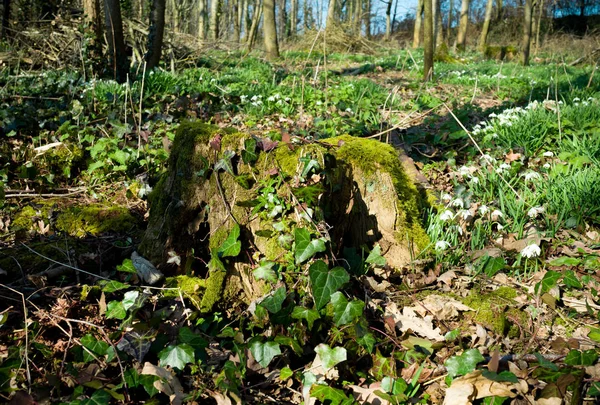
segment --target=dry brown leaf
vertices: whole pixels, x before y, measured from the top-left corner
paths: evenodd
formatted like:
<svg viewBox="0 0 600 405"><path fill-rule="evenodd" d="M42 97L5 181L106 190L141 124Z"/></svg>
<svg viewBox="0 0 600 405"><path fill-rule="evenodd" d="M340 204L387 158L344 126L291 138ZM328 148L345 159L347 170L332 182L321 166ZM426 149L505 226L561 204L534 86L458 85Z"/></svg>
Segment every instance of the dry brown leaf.
<svg viewBox="0 0 600 405"><path fill-rule="evenodd" d="M165 368L154 365L146 361L141 373L143 375L153 375L158 377L161 379L154 382L154 387L161 392L168 396L172 405L181 405L185 396L186 396L180 383L176 376L170 371Z"/></svg>
<svg viewBox="0 0 600 405"><path fill-rule="evenodd" d="M395 303L391 303L386 306L385 317L390 316L393 318L397 328L398 328L403 332L410 330L419 335L426 338L437 341L444 341L444 338L439 328L434 328L432 316L419 317L413 308L408 307L404 307L402 313L399 310Z"/></svg>
<svg viewBox="0 0 600 405"><path fill-rule="evenodd" d="M433 314L437 320L449 320L458 317L460 311L474 311L473 309L450 297L433 294L432 293L412 307L405 307L405 308L410 308L423 317L429 314Z"/></svg>
<svg viewBox="0 0 600 405"><path fill-rule="evenodd" d="M388 405L390 402L379 397L375 393L375 391L381 391L381 384L378 382L372 384L367 387L362 387L355 385L349 385L353 392L353 395L356 401L361 404L378 405Z"/></svg>
<svg viewBox="0 0 600 405"><path fill-rule="evenodd" d="M437 282L440 282L444 283L449 286L452 285L452 280L456 278L457 276L455 272L451 270L449 270L442 274L437 278Z"/></svg>
<svg viewBox="0 0 600 405"><path fill-rule="evenodd" d="M510 149L510 152L505 155L505 161L506 163L510 163L512 162L520 159L522 155L519 153L514 153L512 149Z"/></svg>
<svg viewBox="0 0 600 405"><path fill-rule="evenodd" d="M453 381L451 387L447 389L444 401L444 405L462 405L471 404L473 400L494 396L513 398L522 393L526 393L528 389L527 383L521 379L519 383L499 382L493 381L483 376L481 369L472 373L468 374Z"/></svg>

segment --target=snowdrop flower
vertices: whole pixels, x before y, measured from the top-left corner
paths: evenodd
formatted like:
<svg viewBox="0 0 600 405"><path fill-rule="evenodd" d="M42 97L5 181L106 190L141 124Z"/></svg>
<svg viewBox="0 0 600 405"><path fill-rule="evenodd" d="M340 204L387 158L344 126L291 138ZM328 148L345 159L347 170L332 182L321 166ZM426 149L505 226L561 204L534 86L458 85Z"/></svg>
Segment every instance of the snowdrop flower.
<svg viewBox="0 0 600 405"><path fill-rule="evenodd" d="M445 241L437 241L435 245L435 249L437 252L441 252L446 250L446 249L450 247L450 243L449 243Z"/></svg>
<svg viewBox="0 0 600 405"><path fill-rule="evenodd" d="M548 169L552 168L550 167L552 166L548 163L545 163L543 166L543 168Z"/></svg>
<svg viewBox="0 0 600 405"><path fill-rule="evenodd" d="M543 153L543 156L546 157L553 157L554 155L555 154L551 151L547 151Z"/></svg>
<svg viewBox="0 0 600 405"><path fill-rule="evenodd" d="M479 207L479 212L481 215L485 215L488 211L489 213L489 207L485 206L487 205L483 205Z"/></svg>
<svg viewBox="0 0 600 405"><path fill-rule="evenodd" d="M275 100L275 97L273 96L271 96L267 98L267 101L272 102L276 101Z"/></svg>
<svg viewBox="0 0 600 405"><path fill-rule="evenodd" d="M485 154L481 156L480 160L484 160L491 163L496 162L496 159L489 155L489 154Z"/></svg>
<svg viewBox="0 0 600 405"><path fill-rule="evenodd" d="M347 108L345 111L348 113L352 114L353 112L351 108Z"/></svg>
<svg viewBox="0 0 600 405"><path fill-rule="evenodd" d="M322 101L317 101L316 104L318 106L322 105L323 104Z"/></svg>
<svg viewBox="0 0 600 405"><path fill-rule="evenodd" d="M459 214L463 220L467 221L471 218L473 217L473 216L469 210L461 210Z"/></svg>
<svg viewBox="0 0 600 405"><path fill-rule="evenodd" d="M479 178L477 177L472 177L470 180L470 182L474 184L478 184L479 182Z"/></svg>
<svg viewBox="0 0 600 405"><path fill-rule="evenodd" d="M497 114L495 113L491 113L490 115L489 113L489 118L496 118L497 116Z"/></svg>
<svg viewBox="0 0 600 405"><path fill-rule="evenodd" d="M491 214L492 219L494 220L498 220L498 219L503 217L504 216L502 212L499 210L494 210Z"/></svg>
<svg viewBox="0 0 600 405"><path fill-rule="evenodd" d="M253 95L251 99L251 101L256 102L258 99L259 101L260 96L254 95Z"/></svg>
<svg viewBox="0 0 600 405"><path fill-rule="evenodd" d="M457 225L453 225L455 226L449 227L451 228L449 229L454 231L458 234L462 236L463 234L463 229L459 226Z"/></svg>
<svg viewBox="0 0 600 405"><path fill-rule="evenodd" d="M520 251L521 255L526 258L533 258L537 257L541 254L541 250L539 246L536 244L531 244Z"/></svg>
<svg viewBox="0 0 600 405"><path fill-rule="evenodd" d="M581 101L582 100L578 97L575 97L573 100L574 103L577 103Z"/></svg>
<svg viewBox="0 0 600 405"><path fill-rule="evenodd" d="M506 163L502 163L496 170L496 173L501 174L507 170L511 168L511 166L510 165Z"/></svg>
<svg viewBox="0 0 600 405"><path fill-rule="evenodd" d="M500 224L497 224L497 230L499 231L504 229L504 226Z"/></svg>
<svg viewBox="0 0 600 405"><path fill-rule="evenodd" d="M241 94L240 99L242 103L246 103L247 102L248 96L246 95L242 95Z"/></svg>
<svg viewBox="0 0 600 405"><path fill-rule="evenodd" d="M532 207L532 208L528 210L528 214L527 215L531 218L535 218L539 216L539 214L543 213L544 212L544 208L542 207Z"/></svg>
<svg viewBox="0 0 600 405"><path fill-rule="evenodd" d="M461 198L457 198L452 201L451 202L451 206L456 207L463 208L464 206L464 202Z"/></svg>
<svg viewBox="0 0 600 405"><path fill-rule="evenodd" d="M446 202L450 201L452 198L452 196L450 194L446 193L441 196L441 199Z"/></svg>
<svg viewBox="0 0 600 405"><path fill-rule="evenodd" d="M446 210L440 214L439 218L440 220L445 222L446 221L451 220L455 217L454 216L453 212L449 210Z"/></svg>
<svg viewBox="0 0 600 405"><path fill-rule="evenodd" d="M458 171L461 176L466 176L470 174L471 172L470 168L466 166L461 166Z"/></svg>
<svg viewBox="0 0 600 405"><path fill-rule="evenodd" d="M541 177L539 173L531 171L524 174L525 181L528 181L538 179Z"/></svg>

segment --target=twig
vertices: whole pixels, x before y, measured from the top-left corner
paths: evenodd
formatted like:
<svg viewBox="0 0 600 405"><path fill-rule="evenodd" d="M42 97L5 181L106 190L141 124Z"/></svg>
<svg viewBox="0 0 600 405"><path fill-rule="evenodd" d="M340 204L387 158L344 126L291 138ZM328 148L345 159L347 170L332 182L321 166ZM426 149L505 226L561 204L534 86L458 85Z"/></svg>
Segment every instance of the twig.
<svg viewBox="0 0 600 405"><path fill-rule="evenodd" d="M364 138L365 139L369 139L378 137L394 130L402 127L403 125L411 123L420 119L428 115L435 110L441 106L441 104L437 106L433 108L432 108L416 117L413 118L409 120L406 120L411 116L412 112L399 123L390 128L387 129L378 133Z"/></svg>

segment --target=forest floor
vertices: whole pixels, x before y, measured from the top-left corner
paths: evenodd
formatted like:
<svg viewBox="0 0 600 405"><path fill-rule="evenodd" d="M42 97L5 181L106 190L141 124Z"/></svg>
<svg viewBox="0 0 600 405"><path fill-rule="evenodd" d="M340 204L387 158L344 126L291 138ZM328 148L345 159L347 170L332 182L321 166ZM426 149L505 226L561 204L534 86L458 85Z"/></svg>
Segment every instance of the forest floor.
<svg viewBox="0 0 600 405"><path fill-rule="evenodd" d="M279 64L268 64L256 57L223 52L206 55L195 67L175 72L155 71L122 85L71 70L34 72L4 70L0 75L0 205L0 394L3 401L15 404L38 403L93 404L126 403L324 403L328 404L471 403L593 403L600 394L600 297L600 77L591 65L568 66L559 58L537 58L529 68L467 54L457 61L436 63L436 81L420 82L422 53L395 50L376 55L286 53ZM148 197L164 171L178 126L185 120L201 120L250 135L251 139L290 142L291 138L307 143L342 134L387 141L412 160L418 181L430 195L428 207L422 207L422 222L430 242L402 269L388 267L378 244L330 258L323 239L312 230L308 236L315 251L300 250L301 224L290 220L295 204L281 181L256 184L252 190L267 208L257 214L274 224L286 223L278 241L291 252L274 262L253 256L254 277L273 284L272 291L251 305L219 306L205 313L197 306L210 274L206 267L253 248L236 245L239 234L230 233L218 257L205 256L151 288L138 279L134 252L148 221ZM327 176L310 159L302 162L302 175ZM309 258L298 263L298 252Z"/></svg>

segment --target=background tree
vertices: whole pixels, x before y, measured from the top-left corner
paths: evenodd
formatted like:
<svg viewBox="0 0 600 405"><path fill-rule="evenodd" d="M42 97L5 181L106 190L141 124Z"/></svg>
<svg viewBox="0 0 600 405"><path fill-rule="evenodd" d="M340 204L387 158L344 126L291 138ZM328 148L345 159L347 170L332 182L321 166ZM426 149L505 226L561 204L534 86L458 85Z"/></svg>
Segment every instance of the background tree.
<svg viewBox="0 0 600 405"><path fill-rule="evenodd" d="M386 27L385 38L386 40L390 40L391 36L392 28L391 9L392 11L393 0L389 0L386 4Z"/></svg>
<svg viewBox="0 0 600 405"><path fill-rule="evenodd" d="M264 0L263 5L263 34L267 60L272 61L279 58L279 53L277 37L277 30L275 16L275 0Z"/></svg>
<svg viewBox="0 0 600 405"><path fill-rule="evenodd" d="M521 46L522 50L522 65L529 65L530 47L531 40L532 22L532 0L525 0L524 12L523 25L523 34Z"/></svg>
<svg viewBox="0 0 600 405"><path fill-rule="evenodd" d="M420 46L420 34L422 22L422 17L424 4L424 0L418 0L418 3L415 16L415 20L413 36L413 45L412 47L416 49Z"/></svg>
<svg viewBox="0 0 600 405"><path fill-rule="evenodd" d="M11 2L10 0L3 0L3 7L2 20L1 22L2 26L0 32L0 40L3 40L7 38L9 31L10 12Z"/></svg>
<svg viewBox="0 0 600 405"><path fill-rule="evenodd" d="M221 4L221 0L211 0L210 18L209 27L210 34L213 41L216 41L219 37L219 25Z"/></svg>
<svg viewBox="0 0 600 405"><path fill-rule="evenodd" d="M424 3L424 64L424 80L429 82L433 77L433 72L434 64L433 66L434 54L434 31L433 4L435 0L425 0Z"/></svg>
<svg viewBox="0 0 600 405"><path fill-rule="evenodd" d="M479 41L479 49L483 51L486 47L490 24L492 16L493 6L493 0L487 0L485 15L481 33Z"/></svg>
<svg viewBox="0 0 600 405"><path fill-rule="evenodd" d="M336 0L329 0L327 16L326 25L327 28L329 28L336 24L337 18L336 12L337 14Z"/></svg>
<svg viewBox="0 0 600 405"><path fill-rule="evenodd" d="M148 39L148 50L146 56L147 69L152 69L158 66L161 56L165 24L165 11L166 5L165 0L153 0L150 16L150 25Z"/></svg>
<svg viewBox="0 0 600 405"><path fill-rule="evenodd" d="M469 10L470 0L462 0L457 38L456 40L457 48L462 51L465 50L466 44L466 37L468 26L469 14Z"/></svg>
<svg viewBox="0 0 600 405"><path fill-rule="evenodd" d="M105 10L105 18L106 34L109 48L109 54L110 68L113 74L113 78L120 83L126 82L129 65L123 34L123 28L120 4L120 0L104 0Z"/></svg>

